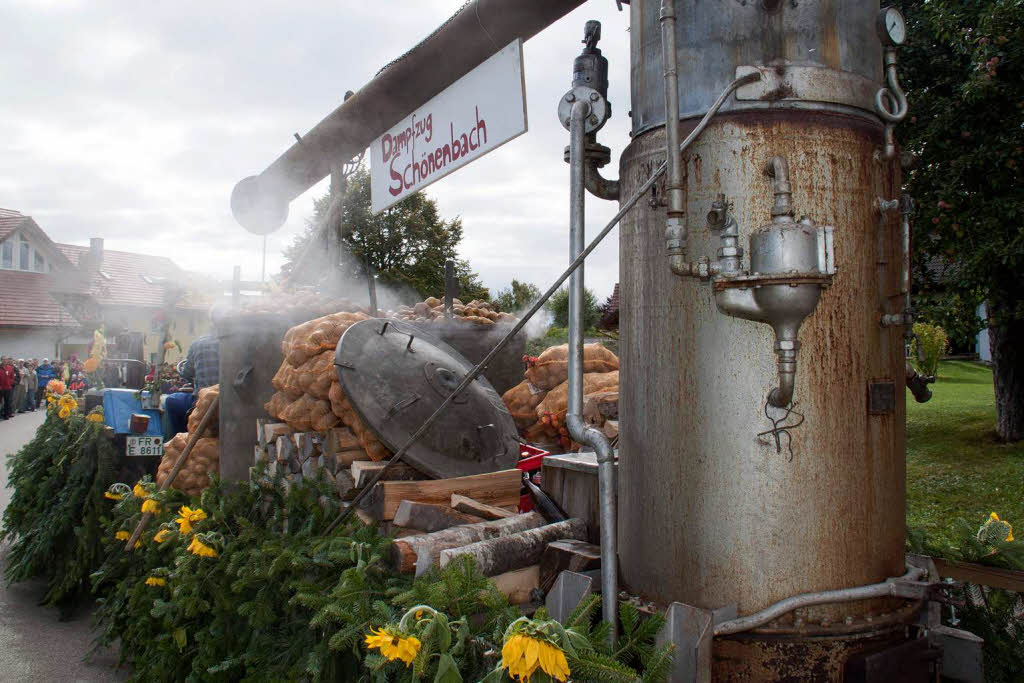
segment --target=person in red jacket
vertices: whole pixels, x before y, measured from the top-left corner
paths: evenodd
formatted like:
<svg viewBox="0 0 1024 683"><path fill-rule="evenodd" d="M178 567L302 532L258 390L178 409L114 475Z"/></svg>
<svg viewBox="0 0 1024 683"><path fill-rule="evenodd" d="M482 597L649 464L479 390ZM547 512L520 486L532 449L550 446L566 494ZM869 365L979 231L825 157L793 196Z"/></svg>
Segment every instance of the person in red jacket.
<svg viewBox="0 0 1024 683"><path fill-rule="evenodd" d="M13 390L19 380L18 373L11 359L7 357L3 357L0 361L0 416L5 420L13 416L15 409L13 405Z"/></svg>

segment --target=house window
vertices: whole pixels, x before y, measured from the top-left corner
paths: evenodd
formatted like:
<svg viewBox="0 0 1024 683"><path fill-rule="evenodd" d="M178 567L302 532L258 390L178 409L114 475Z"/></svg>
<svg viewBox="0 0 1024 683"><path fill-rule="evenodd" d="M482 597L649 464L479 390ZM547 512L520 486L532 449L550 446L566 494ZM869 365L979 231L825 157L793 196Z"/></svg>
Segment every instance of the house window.
<svg viewBox="0 0 1024 683"><path fill-rule="evenodd" d="M34 251L34 265L33 269L38 272L46 272L46 265L45 261L43 257L39 251Z"/></svg>
<svg viewBox="0 0 1024 683"><path fill-rule="evenodd" d="M9 240L2 243L2 254L0 254L0 267L7 268L13 268L13 242Z"/></svg>
<svg viewBox="0 0 1024 683"><path fill-rule="evenodd" d="M19 268L22 270L30 270L31 263L30 256L31 248L29 243L22 238L19 241Z"/></svg>

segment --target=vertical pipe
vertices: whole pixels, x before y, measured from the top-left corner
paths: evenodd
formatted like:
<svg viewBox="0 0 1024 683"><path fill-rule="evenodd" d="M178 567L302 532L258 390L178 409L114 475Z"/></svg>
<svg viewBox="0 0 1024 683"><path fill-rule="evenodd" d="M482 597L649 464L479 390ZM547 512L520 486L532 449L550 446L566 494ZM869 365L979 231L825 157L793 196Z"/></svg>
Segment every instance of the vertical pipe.
<svg viewBox="0 0 1024 683"><path fill-rule="evenodd" d="M666 188L669 218L680 217L684 214L682 156L680 149L679 114L678 61L676 46L676 17L674 0L662 0L660 16L662 39L663 70L665 97L666 125L666 149L668 172Z"/></svg>
<svg viewBox="0 0 1024 683"><path fill-rule="evenodd" d="M913 314L911 296L911 263L912 259L911 248L911 232L910 217L914 210L914 200L907 193L900 196L901 231L903 255L901 286L904 302L903 314L905 330L904 329L905 342L909 344L913 335Z"/></svg>
<svg viewBox="0 0 1024 683"><path fill-rule="evenodd" d="M375 274L370 262L369 254L367 252L364 256L364 263L368 289L370 317L377 317L378 313L378 306L375 282Z"/></svg>
<svg viewBox="0 0 1024 683"><path fill-rule="evenodd" d="M602 596L602 616L611 626L609 640L614 643L617 633L617 598L618 594L615 495L616 488L613 450L604 434L585 425L582 418L583 398L583 334L584 264L570 275L569 320L569 380L566 424L571 437L579 443L594 447L598 462ZM570 260L574 261L584 250L585 186L585 120L591 109L586 101L578 101L573 104L570 116Z"/></svg>

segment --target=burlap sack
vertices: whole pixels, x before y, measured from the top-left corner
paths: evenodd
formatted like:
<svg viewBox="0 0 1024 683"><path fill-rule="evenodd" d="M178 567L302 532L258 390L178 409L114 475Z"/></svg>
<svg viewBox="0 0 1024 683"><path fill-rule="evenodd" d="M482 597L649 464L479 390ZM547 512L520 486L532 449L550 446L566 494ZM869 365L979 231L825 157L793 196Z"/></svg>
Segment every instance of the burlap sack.
<svg viewBox="0 0 1024 683"><path fill-rule="evenodd" d="M536 415L539 421L557 428L564 428L564 420L567 409L568 393L568 382L564 382L549 392L536 408ZM598 373L586 373L583 377L583 384L584 402L587 395L618 390L619 374L617 370L612 372Z"/></svg>
<svg viewBox="0 0 1024 683"><path fill-rule="evenodd" d="M187 427L189 433L195 432L198 428L200 422L210 406L219 395L219 385L214 385L204 388L199 391L196 402L188 418ZM219 421L216 415L208 425L207 429L204 436L217 438L219 435Z"/></svg>
<svg viewBox="0 0 1024 683"><path fill-rule="evenodd" d="M508 390L502 397L505 404L520 430L524 430L537 422L536 408L548 393L533 386L525 380L518 385Z"/></svg>
<svg viewBox="0 0 1024 683"><path fill-rule="evenodd" d="M170 486L197 498L210 483L210 474L219 472L219 439L206 437L198 440L185 463ZM158 486L163 484L188 441L189 433L179 433L165 445L165 452L158 469L156 480Z"/></svg>
<svg viewBox="0 0 1024 683"><path fill-rule="evenodd" d="M568 344L547 349L537 357L524 357L526 366L525 375L527 380L537 388L551 390L567 380L568 374ZM594 343L584 345L584 353L583 373L605 373L619 369L618 356L600 344Z"/></svg>
<svg viewBox="0 0 1024 683"><path fill-rule="evenodd" d="M360 312L339 312L308 321L292 328L287 332L282 343L282 350L288 363L295 367L302 365L324 351L334 350L344 332L354 323L370 317Z"/></svg>

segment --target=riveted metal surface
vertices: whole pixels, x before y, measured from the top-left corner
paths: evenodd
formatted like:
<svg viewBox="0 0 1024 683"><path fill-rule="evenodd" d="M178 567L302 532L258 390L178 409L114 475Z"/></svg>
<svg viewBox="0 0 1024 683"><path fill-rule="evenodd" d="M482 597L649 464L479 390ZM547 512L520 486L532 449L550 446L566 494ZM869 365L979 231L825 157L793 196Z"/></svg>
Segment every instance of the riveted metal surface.
<svg viewBox="0 0 1024 683"><path fill-rule="evenodd" d="M882 82L882 47L876 31L878 0L815 0L811 2L781 2L776 11L766 11L760 2L676 0L680 119L701 116L727 84L736 77L739 66L790 65L798 68L793 74L780 76L781 88L771 96L778 100L800 96L805 102L772 102L736 99L726 104L722 111L756 110L768 106L814 106L818 102L847 104L874 113L874 90L864 86L869 82ZM665 113L659 13L660 0L635 0L631 4L631 111L634 136L665 123ZM808 77L805 67L821 67L833 73Z"/></svg>
<svg viewBox="0 0 1024 683"><path fill-rule="evenodd" d="M362 420L389 449L396 452L427 419L473 367L461 354L416 326L399 321L374 319L358 322L345 331L336 349L335 358L339 379L346 396ZM518 436L514 422L497 393L485 378L479 376L453 403L441 419L406 452L405 459L424 473L441 478L478 474L514 467L519 457Z"/></svg>
<svg viewBox="0 0 1024 683"><path fill-rule="evenodd" d="M643 201L622 221L620 238L621 320L619 536L622 579L628 589L661 603L677 601L708 609L735 603L743 616L793 595L874 583L902 573L905 499L904 402L899 399L890 415L868 415L864 392L871 378L895 377L897 398L904 392L900 330L878 326L878 310L899 293L898 218L879 218L872 206L875 196L895 196L892 168L871 159L882 138L882 125L867 118L820 112L773 111L727 115L715 120L685 155L685 186L690 258L713 257L719 241L703 220L718 194L723 192L740 227L740 244L769 219L773 197L763 166L772 155L783 154L788 158L796 212L834 227L837 275L801 328L795 399L805 422L780 436L781 453L772 437L757 434L772 427L765 415L766 396L777 379L771 327L718 313L709 283L673 276L665 260L665 208ZM621 158L622 195L628 198L665 156L663 128L637 136ZM892 610L885 602L867 601L819 609L819 617L834 623L846 617ZM773 419L785 413L770 407Z"/></svg>

